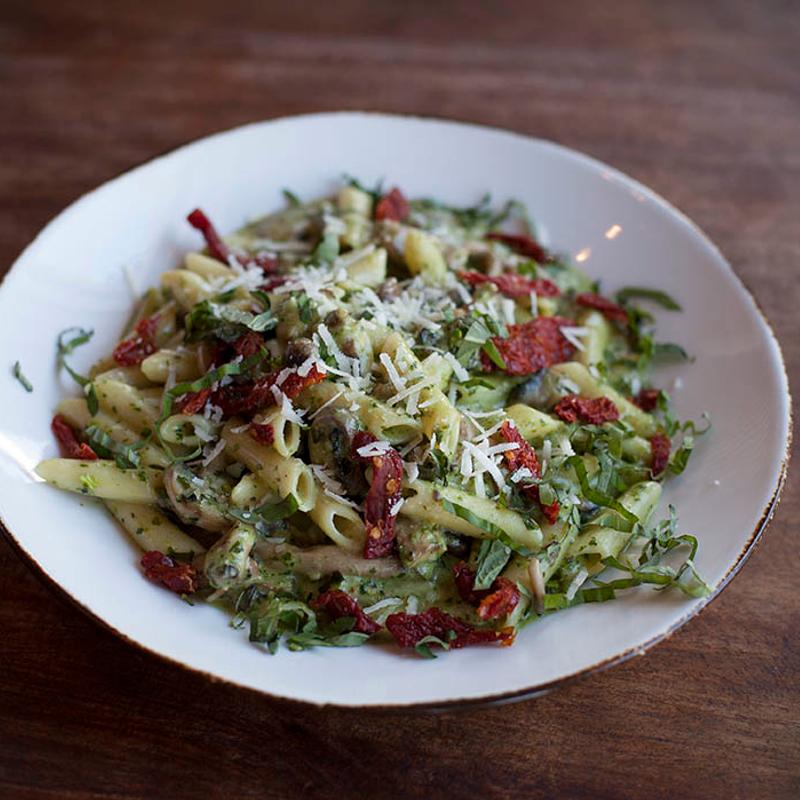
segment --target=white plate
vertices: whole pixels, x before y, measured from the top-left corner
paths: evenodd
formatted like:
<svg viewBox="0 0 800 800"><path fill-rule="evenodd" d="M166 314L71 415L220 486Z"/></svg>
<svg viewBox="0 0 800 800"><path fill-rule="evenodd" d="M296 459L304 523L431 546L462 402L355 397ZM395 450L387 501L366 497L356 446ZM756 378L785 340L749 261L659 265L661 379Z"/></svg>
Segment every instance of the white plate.
<svg viewBox="0 0 800 800"><path fill-rule="evenodd" d="M778 344L747 291L715 247L688 219L641 185L605 165L556 145L498 130L436 120L346 113L297 117L250 125L204 139L120 176L80 199L50 223L20 257L0 289L0 363L9 366L18 359L36 388L30 396L8 377L3 386L0 420L0 504L4 526L22 550L80 605L132 642L183 665L268 694L320 704L357 706L449 703L523 696L641 651L689 619L703 604L672 593L637 590L616 601L557 613L523 631L513 648L476 648L448 653L430 662L392 648L326 649L268 656L230 628L223 613L205 605L191 607L146 581L137 566L137 551L101 508L37 482L29 471L42 458L56 454L48 426L56 401L72 387L58 380L53 366L56 333L73 324L94 327L96 339L75 358L81 367L110 350L134 302L123 269L129 269L141 291L200 242L183 218L201 205L224 232L281 205L282 186L308 198L330 191L343 171L369 182L384 176L412 196L431 195L455 204L472 204L488 189L498 202L514 196L526 202L554 249L569 253L609 291L626 284L651 285L668 291L684 305L684 314L658 312L660 338L681 342L697 361L659 374L657 383L668 388L679 374L684 384L673 394L681 419L711 412L714 428L699 444L685 475L668 483L664 502L677 505L683 528L701 539L698 567L711 586L720 588L742 562L770 515L783 477L790 423L788 386Z"/></svg>

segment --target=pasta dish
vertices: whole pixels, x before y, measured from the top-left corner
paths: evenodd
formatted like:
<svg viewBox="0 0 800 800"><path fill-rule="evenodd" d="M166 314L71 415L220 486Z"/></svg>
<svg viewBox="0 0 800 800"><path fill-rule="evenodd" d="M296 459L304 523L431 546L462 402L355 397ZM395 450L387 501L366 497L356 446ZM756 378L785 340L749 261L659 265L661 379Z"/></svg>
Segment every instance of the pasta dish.
<svg viewBox="0 0 800 800"><path fill-rule="evenodd" d="M611 600L622 590L646 584L699 596L708 590L694 569L695 538L678 532L674 509L664 521L652 520L664 479L685 470L698 430L675 419L667 392L651 384L651 371L660 361L688 359L680 346L655 340L653 306L679 311L674 299L655 289L628 286L609 296L565 256L546 248L519 202L456 207L345 179L334 195L304 203L286 190L286 207L223 238L199 208L187 217L206 243L145 294L115 351L83 376L71 364L73 351L91 338L92 331L72 327L58 338L58 362L82 387L81 396L61 401L51 425L63 457L41 461L36 472L55 487L100 499L140 549L143 576L191 602L202 600L223 605L252 641L274 653L282 641L290 650L391 641L431 658L436 650L486 643L510 645L522 627L568 606Z"/></svg>

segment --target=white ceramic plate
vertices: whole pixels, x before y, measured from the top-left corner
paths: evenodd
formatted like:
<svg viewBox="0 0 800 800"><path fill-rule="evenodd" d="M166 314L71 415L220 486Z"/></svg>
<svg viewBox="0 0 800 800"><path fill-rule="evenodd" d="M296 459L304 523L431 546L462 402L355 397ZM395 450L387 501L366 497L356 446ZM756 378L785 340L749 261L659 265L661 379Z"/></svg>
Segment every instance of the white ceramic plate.
<svg viewBox="0 0 800 800"><path fill-rule="evenodd" d="M369 182L384 176L411 196L432 195L455 204L472 204L488 189L499 202L513 196L525 201L554 249L569 253L609 291L626 284L648 284L668 291L684 305L684 314L658 312L660 338L681 342L697 361L660 374L657 382L668 388L679 373L684 385L673 393L681 419L711 413L714 430L700 442L686 475L668 482L664 502L678 507L683 528L700 538L699 569L710 585L720 589L745 558L773 509L784 473L790 422L788 386L778 344L750 296L713 244L685 217L647 189L608 166L556 145L498 130L436 120L346 113L297 117L250 125L198 141L116 178L76 202L50 223L20 257L0 289L0 365L20 360L36 391L29 395L9 377L3 385L0 421L0 508L6 530L24 553L86 610L131 641L180 664L271 695L319 704L374 706L453 703L524 696L640 652L688 620L703 604L672 593L637 590L612 603L581 607L553 615L523 631L512 648L476 648L448 653L430 662L392 648L326 649L268 656L227 625L223 613L204 604L191 607L146 581L137 566L138 553L101 507L38 483L30 470L41 458L56 454L48 426L56 401L72 388L58 380L53 363L56 333L71 325L91 326L97 333L91 345L75 356L80 367L110 350L134 301L123 271L127 267L141 291L199 241L183 219L193 207L202 206L224 232L281 205L282 186L308 198L330 191L343 171Z"/></svg>

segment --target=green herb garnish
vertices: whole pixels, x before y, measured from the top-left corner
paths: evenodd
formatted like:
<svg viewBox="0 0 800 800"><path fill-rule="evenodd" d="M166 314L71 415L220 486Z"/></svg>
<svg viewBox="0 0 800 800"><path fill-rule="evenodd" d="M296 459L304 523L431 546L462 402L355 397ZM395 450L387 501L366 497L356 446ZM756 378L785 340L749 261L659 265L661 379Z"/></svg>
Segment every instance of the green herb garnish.
<svg viewBox="0 0 800 800"><path fill-rule="evenodd" d="M24 374L19 361L16 361L13 366L13 375L16 379L29 394L33 391L33 386Z"/></svg>

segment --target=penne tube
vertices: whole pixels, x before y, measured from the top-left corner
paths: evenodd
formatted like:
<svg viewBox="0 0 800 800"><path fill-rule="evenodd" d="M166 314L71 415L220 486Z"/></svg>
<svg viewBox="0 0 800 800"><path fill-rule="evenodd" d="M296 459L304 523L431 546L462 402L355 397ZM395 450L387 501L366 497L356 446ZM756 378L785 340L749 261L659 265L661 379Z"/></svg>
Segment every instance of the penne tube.
<svg viewBox="0 0 800 800"><path fill-rule="evenodd" d="M126 470L119 468L114 461L101 459L90 461L57 458L42 461L36 468L37 474L53 486L76 493L107 499L143 503L155 503L157 499L157 488L164 482L160 471L145 468Z"/></svg>
<svg viewBox="0 0 800 800"><path fill-rule="evenodd" d="M167 554L171 552L200 554L206 550L203 546L167 519L156 506L138 503L115 500L105 500L105 505L134 541L144 551L154 550Z"/></svg>
<svg viewBox="0 0 800 800"><path fill-rule="evenodd" d="M364 523L356 510L318 491L314 506L309 512L309 516L326 535L336 544L343 549L354 553L363 551L366 538L366 531Z"/></svg>
<svg viewBox="0 0 800 800"><path fill-rule="evenodd" d="M444 528L478 538L497 538L492 532L447 509L445 503L459 507L494 529L501 531L515 545L532 550L538 550L543 542L543 533L537 524L531 521L527 524L521 515L487 498L482 498L451 487L439 487L425 481L418 480L406 485L412 494L405 499L399 513L405 516L440 525Z"/></svg>
<svg viewBox="0 0 800 800"><path fill-rule="evenodd" d="M283 457L271 447L260 444L254 440L245 432L233 433L232 428L236 426L228 422L223 430L222 436L226 443L226 451L231 457L244 463L250 470L258 475L260 480L282 498L293 495L297 501L299 511L309 511L314 505L317 494L316 486L311 469L299 459L292 457Z"/></svg>
<svg viewBox="0 0 800 800"><path fill-rule="evenodd" d="M179 351L165 348L157 351L143 360L139 368L148 381L161 384L166 383L168 379L179 382L191 381L201 376L201 371L198 364L196 349L185 348Z"/></svg>

